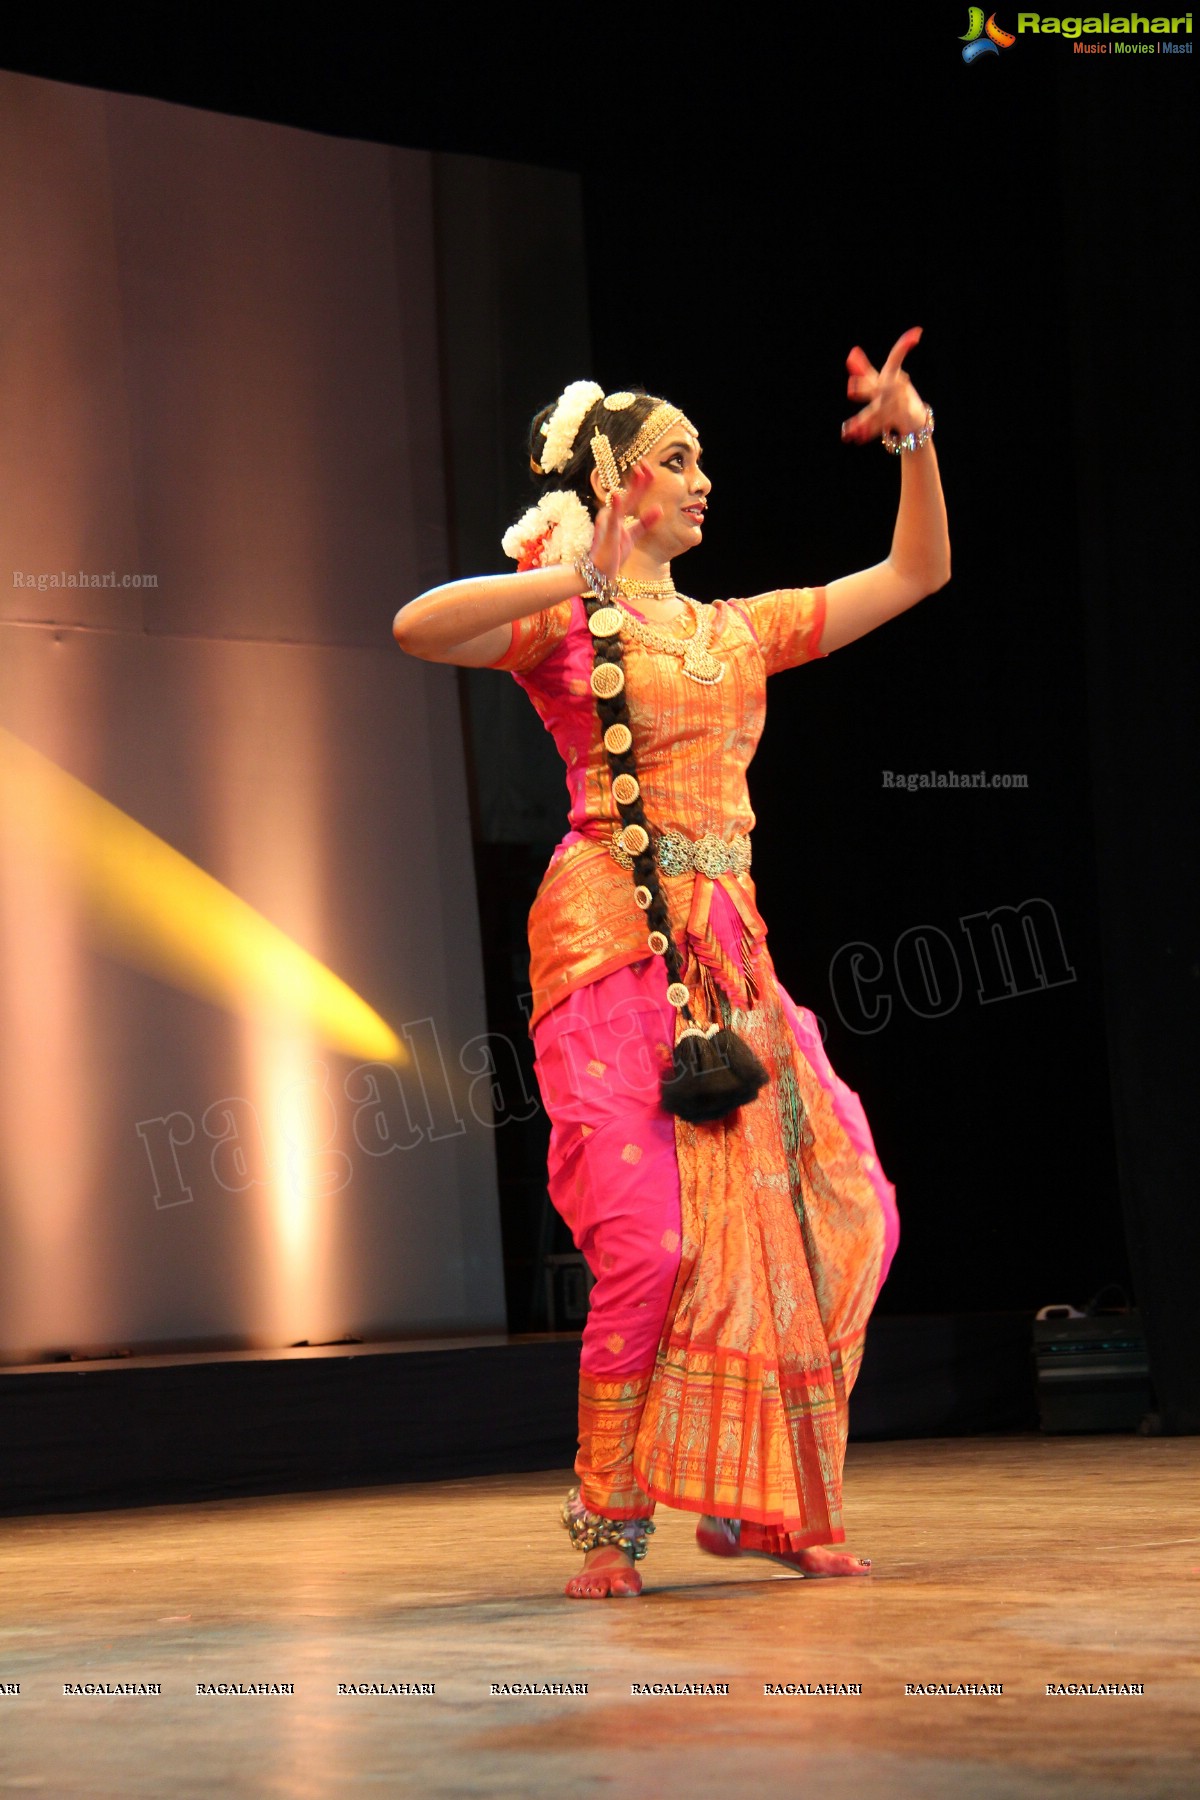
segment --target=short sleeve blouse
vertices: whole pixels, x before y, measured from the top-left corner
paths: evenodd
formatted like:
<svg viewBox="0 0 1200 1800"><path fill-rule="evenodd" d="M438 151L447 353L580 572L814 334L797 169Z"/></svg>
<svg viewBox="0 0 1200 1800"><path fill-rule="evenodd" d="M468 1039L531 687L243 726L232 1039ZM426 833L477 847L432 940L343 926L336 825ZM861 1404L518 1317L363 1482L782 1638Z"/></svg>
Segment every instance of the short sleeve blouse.
<svg viewBox="0 0 1200 1800"><path fill-rule="evenodd" d="M753 597L729 602L748 622L761 651L767 676L794 667L818 656L825 611L825 589L821 587L776 590ZM565 639L571 623L573 602L568 600L513 622L510 647L491 667L524 675L535 668Z"/></svg>
<svg viewBox="0 0 1200 1800"><path fill-rule="evenodd" d="M818 657L825 608L823 588L786 589L748 599L712 602L711 653L724 665L722 679L709 685L687 678L681 657L628 636L624 644L628 707L643 803L652 828L697 839L713 834L730 845L755 827L745 775L765 724L766 677ZM609 846L620 825L590 682L595 650L582 600L576 597L514 622L509 650L492 665L515 675L551 734L565 766L570 829L556 852L530 915L534 1018L590 979L646 956L644 917L633 903L631 877L610 855ZM689 919L692 876L667 883L672 918ZM738 886L743 905L753 909L753 884L748 872L719 878Z"/></svg>

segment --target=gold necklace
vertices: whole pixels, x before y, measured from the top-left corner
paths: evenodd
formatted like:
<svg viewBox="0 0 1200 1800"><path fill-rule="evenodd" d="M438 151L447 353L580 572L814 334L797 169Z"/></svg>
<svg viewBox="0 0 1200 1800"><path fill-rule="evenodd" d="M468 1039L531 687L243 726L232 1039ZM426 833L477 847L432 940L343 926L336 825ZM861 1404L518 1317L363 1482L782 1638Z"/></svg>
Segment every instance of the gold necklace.
<svg viewBox="0 0 1200 1800"><path fill-rule="evenodd" d="M647 647L664 651L682 658L684 674L704 685L714 685L724 677L725 665L710 653L709 647L713 626L713 615L710 608L698 606L696 602L681 596L693 619L694 629L691 635L684 639L656 630L634 615L624 605L618 604L622 617L622 631Z"/></svg>
<svg viewBox="0 0 1200 1800"><path fill-rule="evenodd" d="M617 576L614 583L623 600L643 602L650 600L657 600L681 602L683 618L688 621L694 631L695 623L687 597L679 594L672 578L642 581L629 577ZM680 617L679 611L669 620L647 620L646 624L662 626L674 625Z"/></svg>
<svg viewBox="0 0 1200 1800"><path fill-rule="evenodd" d="M619 575L614 582L621 594L629 599L673 599L678 596L673 579L642 581Z"/></svg>

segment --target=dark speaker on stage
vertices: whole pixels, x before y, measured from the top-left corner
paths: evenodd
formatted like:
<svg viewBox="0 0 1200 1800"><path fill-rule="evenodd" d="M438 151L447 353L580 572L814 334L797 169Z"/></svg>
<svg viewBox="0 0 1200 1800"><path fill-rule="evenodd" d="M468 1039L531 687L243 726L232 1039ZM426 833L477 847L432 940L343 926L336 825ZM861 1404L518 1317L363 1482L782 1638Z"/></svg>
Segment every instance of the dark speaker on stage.
<svg viewBox="0 0 1200 1800"><path fill-rule="evenodd" d="M590 1291L595 1282L580 1252L547 1254L543 1259L544 1303L547 1329L551 1332L581 1330L586 1322Z"/></svg>
<svg viewBox="0 0 1200 1800"><path fill-rule="evenodd" d="M1138 1311L1080 1313L1070 1306L1043 1307L1034 1320L1033 1343L1040 1428L1045 1433L1071 1433L1137 1431L1154 1407L1144 1335Z"/></svg>

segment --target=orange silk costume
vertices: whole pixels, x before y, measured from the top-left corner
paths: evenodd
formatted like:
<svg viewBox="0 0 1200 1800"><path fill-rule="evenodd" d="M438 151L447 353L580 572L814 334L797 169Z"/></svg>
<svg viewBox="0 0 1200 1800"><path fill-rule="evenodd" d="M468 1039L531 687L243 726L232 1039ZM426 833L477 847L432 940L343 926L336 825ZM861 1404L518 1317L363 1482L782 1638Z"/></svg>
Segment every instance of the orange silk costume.
<svg viewBox="0 0 1200 1800"><path fill-rule="evenodd" d="M566 768L571 828L555 853L530 912L532 1027L552 1130L550 1193L598 1276L581 1367L579 1471L584 1504L610 1518L646 1517L656 1501L743 1521L743 1546L785 1550L842 1541L841 1488L849 1395L861 1360L866 1323L898 1238L893 1192L879 1165L860 1103L830 1069L813 1016L794 1006L776 979L748 870L663 875L662 883L698 1018L727 1013L767 1068L771 1081L755 1101L715 1124L672 1121L657 1102L657 1070L669 1055L674 1020L660 959L650 959L632 877L608 848L620 822L590 683L593 645L581 599L515 621L510 649L495 666L515 674L553 736ZM755 826L745 776L765 723L766 677L819 655L825 592L810 587L713 605L712 653L725 665L723 679L708 686L686 676L681 657L625 634L624 664L638 778L650 826L732 846ZM632 1030L656 1060L652 1080L601 1102L606 1073L626 1051ZM648 1222L677 1260L618 1290L621 1259L649 1261L635 1228ZM631 1225L622 1250L621 1209Z"/></svg>

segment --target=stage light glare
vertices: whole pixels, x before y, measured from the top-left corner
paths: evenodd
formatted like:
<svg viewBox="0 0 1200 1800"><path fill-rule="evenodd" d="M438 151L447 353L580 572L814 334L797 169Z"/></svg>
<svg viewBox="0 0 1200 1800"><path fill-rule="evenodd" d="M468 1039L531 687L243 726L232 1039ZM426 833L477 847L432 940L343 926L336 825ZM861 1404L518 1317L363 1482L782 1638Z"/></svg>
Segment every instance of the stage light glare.
<svg viewBox="0 0 1200 1800"><path fill-rule="evenodd" d="M266 918L169 844L17 737L0 728L0 836L6 856L34 852L55 866L77 897L90 932L110 954L173 985L243 1015L296 1027L330 1048L363 1059L401 1064L409 1059L404 1044L379 1015L342 980Z"/></svg>

